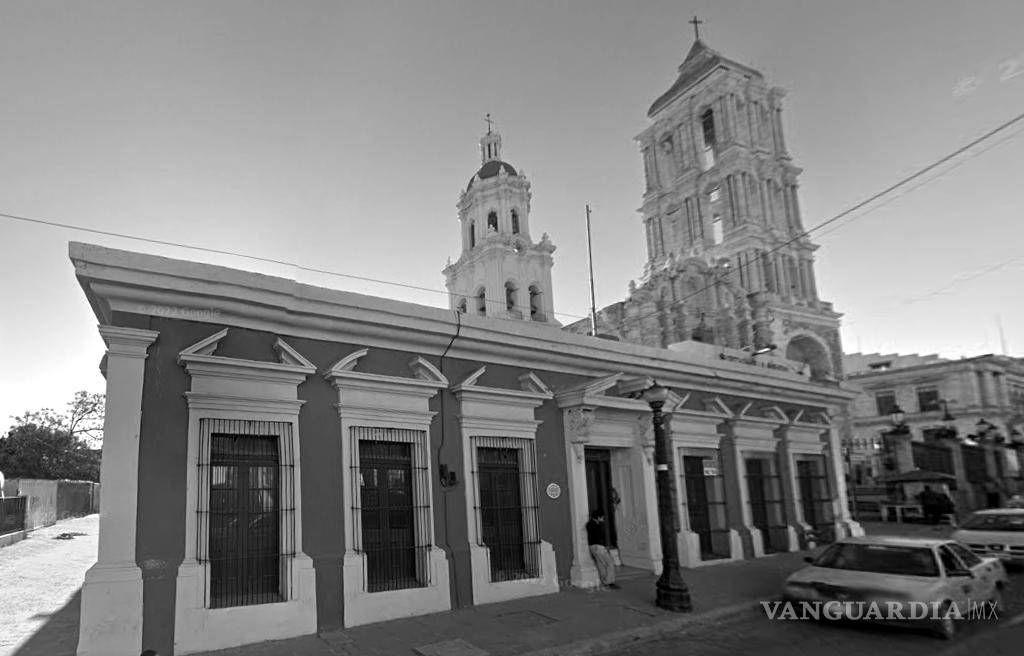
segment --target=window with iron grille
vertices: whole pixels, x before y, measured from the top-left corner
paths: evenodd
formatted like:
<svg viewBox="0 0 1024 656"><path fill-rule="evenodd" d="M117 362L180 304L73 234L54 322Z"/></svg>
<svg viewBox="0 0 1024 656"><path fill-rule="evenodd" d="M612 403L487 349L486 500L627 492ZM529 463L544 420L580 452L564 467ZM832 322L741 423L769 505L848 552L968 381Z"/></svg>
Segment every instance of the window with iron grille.
<svg viewBox="0 0 1024 656"><path fill-rule="evenodd" d="M918 403L920 412L928 412L937 411L941 409L938 389L934 387L917 388Z"/></svg>
<svg viewBox="0 0 1024 656"><path fill-rule="evenodd" d="M984 449L979 446L973 446L965 444L961 444L962 454L966 478L971 483L983 483L988 480L988 476L986 467Z"/></svg>
<svg viewBox="0 0 1024 656"><path fill-rule="evenodd" d="M353 485L357 488L352 492L355 550L366 556L366 590L370 592L405 589L429 585L429 553L432 546L426 436L424 431L388 428L355 427L351 429L353 444Z"/></svg>
<svg viewBox="0 0 1024 656"><path fill-rule="evenodd" d="M832 504L832 499L829 488L825 457L820 455L802 457L796 461L797 469L797 481L800 493L801 506L805 522L815 528L828 527L832 526L834 519Z"/></svg>
<svg viewBox="0 0 1024 656"><path fill-rule="evenodd" d="M936 444L932 444L925 442L912 442L912 451L914 466L919 469L931 472L936 472L955 475L951 452L947 447Z"/></svg>
<svg viewBox="0 0 1024 656"><path fill-rule="evenodd" d="M200 423L200 445L197 561L209 564L209 608L216 608L262 604L287 600L289 587L289 559L294 556L294 524L293 461L290 452L282 453L282 447L291 450L291 423L202 419Z"/></svg>
<svg viewBox="0 0 1024 656"><path fill-rule="evenodd" d="M760 530L764 539L765 551L778 551L788 548L788 527L786 523L785 511L777 460L774 456L748 457L745 461L747 476L748 495L753 525Z"/></svg>
<svg viewBox="0 0 1024 656"><path fill-rule="evenodd" d="M897 406L896 400L894 392L879 392L875 394L875 398L878 415L881 416L892 414Z"/></svg>
<svg viewBox="0 0 1024 656"><path fill-rule="evenodd" d="M477 436L473 438L475 448L475 479L477 496L476 513L478 528L477 534L481 545L488 548L491 581L496 582L539 577L541 573L540 538L537 483L533 439Z"/></svg>
<svg viewBox="0 0 1024 656"><path fill-rule="evenodd" d="M690 530L697 534L702 560L728 558L731 554L731 549L724 481L718 462L718 454L714 451L699 455L692 454L684 449L680 449L683 465L681 475L685 493L682 505L687 515Z"/></svg>

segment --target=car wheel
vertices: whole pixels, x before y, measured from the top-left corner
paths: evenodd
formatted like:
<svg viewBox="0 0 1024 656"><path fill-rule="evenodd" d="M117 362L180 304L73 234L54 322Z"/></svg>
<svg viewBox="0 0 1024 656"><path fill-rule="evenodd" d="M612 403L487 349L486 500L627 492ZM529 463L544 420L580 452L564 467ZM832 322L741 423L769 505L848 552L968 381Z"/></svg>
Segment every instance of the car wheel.
<svg viewBox="0 0 1024 656"><path fill-rule="evenodd" d="M934 620L934 631L937 637L944 640L951 640L955 639L957 627L953 618L948 611L951 606L951 602L946 601L940 609L940 619Z"/></svg>

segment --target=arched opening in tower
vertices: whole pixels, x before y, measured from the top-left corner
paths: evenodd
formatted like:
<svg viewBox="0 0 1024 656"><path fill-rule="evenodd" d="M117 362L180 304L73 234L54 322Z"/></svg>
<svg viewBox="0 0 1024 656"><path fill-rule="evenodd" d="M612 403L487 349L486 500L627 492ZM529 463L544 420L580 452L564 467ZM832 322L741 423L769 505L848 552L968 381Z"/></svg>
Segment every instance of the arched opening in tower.
<svg viewBox="0 0 1024 656"><path fill-rule="evenodd" d="M511 281L505 283L506 308L509 313L516 311L516 294L517 290L515 284Z"/></svg>
<svg viewBox="0 0 1024 656"><path fill-rule="evenodd" d="M808 336L798 336L789 341L786 350L786 358L792 360L804 363L809 370L811 380L818 381L832 381L832 367L827 350L816 340Z"/></svg>
<svg viewBox="0 0 1024 656"><path fill-rule="evenodd" d="M517 210L513 209L511 212L511 218L512 234L519 234L520 230L519 217Z"/></svg>
<svg viewBox="0 0 1024 656"><path fill-rule="evenodd" d="M541 292L537 285L530 285L529 290L530 316L531 320L538 321L543 321L544 319L540 306L541 298L540 300Z"/></svg>
<svg viewBox="0 0 1024 656"><path fill-rule="evenodd" d="M486 316L486 292L484 288L480 288L477 294L477 314L480 316Z"/></svg>
<svg viewBox="0 0 1024 656"><path fill-rule="evenodd" d="M488 214L487 222L489 231L491 230L498 231L498 218L496 212L492 211Z"/></svg>

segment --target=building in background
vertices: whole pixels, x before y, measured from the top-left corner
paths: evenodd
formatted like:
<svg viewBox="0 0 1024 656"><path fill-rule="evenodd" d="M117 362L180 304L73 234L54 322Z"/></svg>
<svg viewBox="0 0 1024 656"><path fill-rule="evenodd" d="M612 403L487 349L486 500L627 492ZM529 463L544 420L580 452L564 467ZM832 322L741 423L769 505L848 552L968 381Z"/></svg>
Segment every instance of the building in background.
<svg viewBox="0 0 1024 656"><path fill-rule="evenodd" d="M861 392L852 409L852 433L846 437L851 483L861 485L928 478L929 474L944 474L960 510L998 506L1009 496L1024 490L1024 359L997 355L989 355L951 360L932 355L866 354L855 353L845 356L848 384ZM900 412L903 426L894 431L893 413Z"/></svg>

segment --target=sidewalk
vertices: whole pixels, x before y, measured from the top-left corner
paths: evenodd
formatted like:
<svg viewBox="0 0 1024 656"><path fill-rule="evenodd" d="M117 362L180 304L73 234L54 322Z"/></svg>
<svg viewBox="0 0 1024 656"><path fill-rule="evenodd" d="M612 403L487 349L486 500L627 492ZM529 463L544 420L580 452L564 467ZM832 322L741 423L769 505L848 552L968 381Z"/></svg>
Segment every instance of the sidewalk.
<svg viewBox="0 0 1024 656"><path fill-rule="evenodd" d="M569 589L555 594L380 623L290 640L272 642L207 653L203 656L397 656L406 654L424 656L574 656L608 653L614 648L667 635L704 623L778 596L785 577L803 565L804 552L770 555L761 559L711 565L683 570L695 608L692 613L680 614L663 611L654 606L654 576L638 570L626 570L620 580L622 590L597 592ZM863 526L869 535L898 535L946 538L955 528L867 521Z"/></svg>
<svg viewBox="0 0 1024 656"><path fill-rule="evenodd" d="M77 646L79 614L79 592L86 570L96 561L98 540L98 515L67 520L30 532L25 540L0 549L0 656L58 656L73 655Z"/></svg>
<svg viewBox="0 0 1024 656"><path fill-rule="evenodd" d="M621 590L598 592L570 589L555 594L380 623L291 640L272 642L206 653L210 656L391 656L406 654L425 656L570 656L600 653L614 647L677 632L689 624L712 620L765 599L777 598L783 579L803 564L804 552L771 555L759 560L728 563L683 570L693 602L694 612L686 614L666 612L654 606L654 575L637 570L626 570L620 580Z"/></svg>

